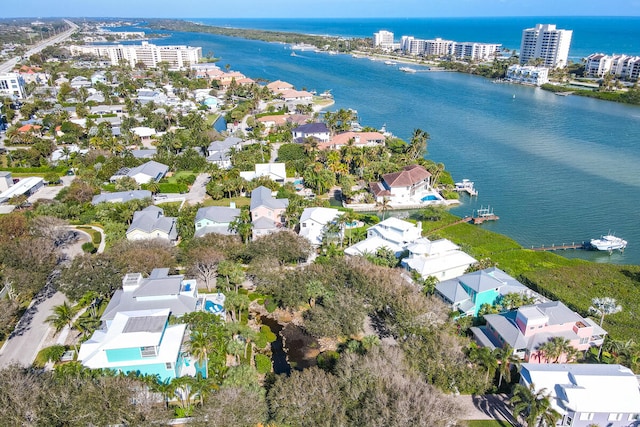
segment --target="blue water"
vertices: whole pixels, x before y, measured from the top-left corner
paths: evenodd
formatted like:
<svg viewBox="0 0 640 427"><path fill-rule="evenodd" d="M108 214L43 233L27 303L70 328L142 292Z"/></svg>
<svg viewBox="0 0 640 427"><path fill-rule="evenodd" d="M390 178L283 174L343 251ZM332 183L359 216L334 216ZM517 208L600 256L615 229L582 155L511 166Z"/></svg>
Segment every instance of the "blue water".
<svg viewBox="0 0 640 427"><path fill-rule="evenodd" d="M218 304L216 304L208 300L205 303L205 307L206 311L210 312L215 314L224 312L223 311L223 306Z"/></svg>
<svg viewBox="0 0 640 427"><path fill-rule="evenodd" d="M420 200L423 201L432 201L437 200L437 197L433 195L427 195Z"/></svg>
<svg viewBox="0 0 640 427"><path fill-rule="evenodd" d="M376 127L386 124L387 129L403 139L409 139L414 128L422 128L431 134L427 157L444 163L456 182L466 177L475 182L480 196L470 199L463 196L463 204L452 212L468 216L476 207L490 205L501 219L482 227L510 236L526 247L584 241L612 231L629 241L626 252L609 256L598 252L566 251L560 254L605 262L640 264L640 117L640 107L619 104L572 96L562 97L531 87L497 84L483 78L464 74L431 72L408 74L379 62L342 55L302 52L295 58L284 45L195 33L177 33L170 37L158 40L157 44L184 44L202 46L204 52L213 51L223 67L226 63L250 77L289 81L299 89L332 90L336 103L331 109L352 108L358 110L361 124ZM640 53L640 18L560 18L546 21L571 30L563 21L590 24L589 33L579 36L575 26L573 50ZM432 20L443 28L452 28L451 33L437 33L442 37L460 39L466 19L448 20ZM496 31L492 21L479 19L476 29L467 39L482 41ZM524 18L514 18L515 25L501 18L508 25L515 27L518 44ZM380 21L362 20L362 28L377 27ZM594 45L579 45L578 40L592 40ZM313 27L304 32L326 33ZM541 20L533 18L531 25ZM294 25L292 31L302 30Z"/></svg>

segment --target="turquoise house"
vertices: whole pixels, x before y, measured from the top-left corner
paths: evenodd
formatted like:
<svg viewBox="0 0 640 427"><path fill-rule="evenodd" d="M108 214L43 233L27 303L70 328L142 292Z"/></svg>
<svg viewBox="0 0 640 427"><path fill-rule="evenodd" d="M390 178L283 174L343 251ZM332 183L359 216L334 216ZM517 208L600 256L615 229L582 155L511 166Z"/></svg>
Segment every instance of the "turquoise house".
<svg viewBox="0 0 640 427"><path fill-rule="evenodd" d="M140 273L128 273L123 279L123 289L115 292L101 319L102 323L101 328L95 331L91 338L81 345L77 358L84 366L94 369L111 369L125 373L133 372L150 375L158 375L162 381L186 375L195 375L196 368L182 348L187 328L185 324L169 325L169 315L179 316L202 308L203 301L198 298L196 280L186 280L180 275L169 275L169 269L154 269L148 278L143 278Z"/></svg>
<svg viewBox="0 0 640 427"><path fill-rule="evenodd" d="M478 271L466 274L456 278L441 282L436 285L436 294L451 307L452 310L458 310L462 316L477 316L480 309L484 304L494 305L500 301L501 297L510 293L518 293L530 295L531 291L528 288L506 273L498 268L493 267L488 269Z"/></svg>

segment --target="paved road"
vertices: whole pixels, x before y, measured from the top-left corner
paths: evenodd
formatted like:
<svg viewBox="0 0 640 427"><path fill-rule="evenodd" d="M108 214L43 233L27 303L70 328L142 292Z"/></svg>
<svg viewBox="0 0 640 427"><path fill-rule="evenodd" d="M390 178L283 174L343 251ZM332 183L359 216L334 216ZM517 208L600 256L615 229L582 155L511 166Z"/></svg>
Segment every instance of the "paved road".
<svg viewBox="0 0 640 427"><path fill-rule="evenodd" d="M208 182L209 174L201 173L197 177L194 183L191 187L189 192L183 196L185 196L186 203L194 205L203 201L206 195L206 186Z"/></svg>
<svg viewBox="0 0 640 427"><path fill-rule="evenodd" d="M0 369L15 363L27 367L31 365L37 354L43 341L45 340L49 332L50 326L44 321L48 316L52 314L52 308L63 303L66 299L62 293L48 289L35 297L30 308L26 311L10 337L0 351Z"/></svg>
<svg viewBox="0 0 640 427"><path fill-rule="evenodd" d="M27 51L23 56L28 58L30 56L41 51L45 48L52 45L59 43L65 40L73 34L79 27L71 21L65 19L64 21L72 28L62 33L41 42L37 44ZM1 64L0 65L0 73L4 73L9 72L14 68L21 58L19 57L15 57Z"/></svg>

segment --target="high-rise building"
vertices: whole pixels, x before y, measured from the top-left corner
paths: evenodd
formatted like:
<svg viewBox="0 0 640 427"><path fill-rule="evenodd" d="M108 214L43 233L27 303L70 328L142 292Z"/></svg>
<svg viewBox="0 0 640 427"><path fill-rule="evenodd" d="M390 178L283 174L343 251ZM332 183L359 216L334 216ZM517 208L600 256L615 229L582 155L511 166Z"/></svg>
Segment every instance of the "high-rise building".
<svg viewBox="0 0 640 427"><path fill-rule="evenodd" d="M440 38L426 40L425 47L425 55L430 56L439 56L437 57L445 56L450 54L451 46L456 42L449 40L444 40Z"/></svg>
<svg viewBox="0 0 640 427"><path fill-rule="evenodd" d="M17 73L4 73L0 75L0 95L9 96L19 99L23 99L26 98L25 85L24 79Z"/></svg>
<svg viewBox="0 0 640 427"><path fill-rule="evenodd" d="M640 75L640 56L616 55L609 56L602 53L596 53L588 56L585 60L585 75L593 77L602 77L607 74L613 75L619 78L626 79L632 81L637 81Z"/></svg>
<svg viewBox="0 0 640 427"><path fill-rule="evenodd" d="M470 42L453 42L450 46L450 52L455 58L462 59L468 59L478 61L491 60L498 54L501 46L500 44L494 44Z"/></svg>
<svg viewBox="0 0 640 427"><path fill-rule="evenodd" d="M202 56L202 47L180 46L159 46L143 41L141 45L99 45L77 46L70 46L71 55L86 54L90 54L102 58L108 58L113 65L117 65L122 61L126 61L132 67L139 63L143 63L148 67L156 67L159 62L167 62L171 68L178 68L187 67L193 64L197 64Z"/></svg>
<svg viewBox="0 0 640 427"><path fill-rule="evenodd" d="M394 33L385 30L381 30L374 34L374 47L379 47L383 49L393 49L394 45Z"/></svg>
<svg viewBox="0 0 640 427"><path fill-rule="evenodd" d="M541 59L540 64L550 68L563 68L567 65L567 61L572 34L572 30L566 30L556 29L555 24L537 24L536 27L523 30L520 53L520 64L525 65L532 60Z"/></svg>

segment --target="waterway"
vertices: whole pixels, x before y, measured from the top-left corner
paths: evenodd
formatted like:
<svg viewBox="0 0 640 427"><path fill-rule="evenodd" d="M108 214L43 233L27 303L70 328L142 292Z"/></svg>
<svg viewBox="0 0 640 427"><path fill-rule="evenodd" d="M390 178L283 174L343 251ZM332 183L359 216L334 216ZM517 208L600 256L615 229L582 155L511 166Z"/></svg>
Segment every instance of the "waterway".
<svg viewBox="0 0 640 427"><path fill-rule="evenodd" d="M481 77L447 72L401 73L396 67L362 58L301 51L293 58L285 45L196 33L175 33L170 37L157 40L157 44L184 44L202 46L203 52L213 51L223 68L226 64L250 77L288 81L300 89L331 90L336 102L332 109L351 108L358 110L361 124L376 127L386 124L386 129L407 140L415 128L425 129L430 135L427 158L444 163L456 181L466 178L475 181L480 196L472 199L462 198L463 204L452 211L466 216L479 206L490 205L501 219L482 227L510 236L526 247L585 241L613 231L630 242L625 252L611 255L589 251L564 251L561 255L622 264L640 264L640 107L572 96L563 97L531 87L494 83Z"/></svg>

